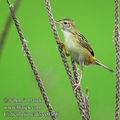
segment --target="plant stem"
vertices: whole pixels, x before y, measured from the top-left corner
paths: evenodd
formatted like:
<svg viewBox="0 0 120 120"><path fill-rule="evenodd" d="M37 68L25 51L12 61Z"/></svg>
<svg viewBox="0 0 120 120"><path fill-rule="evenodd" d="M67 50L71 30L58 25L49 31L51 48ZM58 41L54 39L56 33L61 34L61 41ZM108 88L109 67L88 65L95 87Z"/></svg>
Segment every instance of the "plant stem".
<svg viewBox="0 0 120 120"><path fill-rule="evenodd" d="M35 64L33 60L32 56L27 45L25 38L21 29L20 26L18 19L16 17L13 5L8 1L9 7L11 14L12 17L16 27L20 40L25 54L29 63L34 74L36 80L38 84L38 86L39 88L45 103L48 110L52 119L52 120L56 120L56 116L55 112L54 112L52 107L50 103L47 95L42 81L39 74Z"/></svg>
<svg viewBox="0 0 120 120"><path fill-rule="evenodd" d="M56 41L57 45L58 45L58 49L63 63L67 74L71 84L73 91L74 91L75 86L74 86L76 83L74 79L70 70L70 68L67 61L66 57L62 49L61 44L59 44L60 42L61 41L57 31L56 27L52 13L50 4L50 0L44 0L45 2L45 4L48 15L49 22L51 26L52 32ZM76 98L77 103L80 111L81 117L82 115L82 120L87 120L86 116L85 115L85 108L84 110L85 106L83 94L81 89L79 88L76 93L75 91L74 94Z"/></svg>
<svg viewBox="0 0 120 120"><path fill-rule="evenodd" d="M78 95L79 99L78 97L79 103L81 105L77 105L80 106L79 109L83 115L84 115L87 120L90 120L89 109L88 105L89 106L88 100L87 102L88 98L87 100L88 97L83 95L81 87L82 86L78 87L77 91L76 91ZM75 81L77 85L79 82L79 76L77 68L75 61L71 58L72 67Z"/></svg>
<svg viewBox="0 0 120 120"><path fill-rule="evenodd" d="M115 31L115 42L116 56L116 94L115 109L115 120L119 120L119 116L120 102L120 40L119 25L119 0L114 0L115 8L115 19L114 17L115 21L114 25L115 23L115 29L114 27Z"/></svg>
<svg viewBox="0 0 120 120"><path fill-rule="evenodd" d="M7 35L9 31L11 23L12 23L11 15L8 15L8 16L5 23L3 30L1 33L0 38L0 59L2 56L2 54L6 40ZM15 7L14 8L15 13L19 7L22 0L16 0L14 5Z"/></svg>

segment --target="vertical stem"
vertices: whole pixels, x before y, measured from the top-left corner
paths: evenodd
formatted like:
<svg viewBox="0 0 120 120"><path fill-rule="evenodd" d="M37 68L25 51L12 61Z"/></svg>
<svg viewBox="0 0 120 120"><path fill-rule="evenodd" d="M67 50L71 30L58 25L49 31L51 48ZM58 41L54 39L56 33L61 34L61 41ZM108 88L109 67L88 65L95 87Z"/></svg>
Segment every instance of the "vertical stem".
<svg viewBox="0 0 120 120"><path fill-rule="evenodd" d="M58 45L58 49L63 62L63 63L65 67L65 69L67 73L69 79L72 85L74 85L74 83L71 71L70 70L69 65L68 65L66 57L62 49L61 44L60 44L56 41L60 41L60 39L57 31L56 26L54 22L53 16L51 10L51 8L49 0L45 0L45 5L47 10L48 16L52 31L53 34L57 44Z"/></svg>
<svg viewBox="0 0 120 120"><path fill-rule="evenodd" d="M80 102L79 100L79 102L80 106L79 104L80 107L79 108L81 112L82 113L83 113L86 118L86 120L89 120L90 116L89 113L89 109L88 111L89 107L88 108L89 104L87 100L87 97L83 95L82 91L81 86L77 89L76 93L78 94ZM79 75L77 69L77 67L75 61L71 58L72 67L75 81L76 84L80 83L79 82ZM81 108L82 108L82 109L81 110ZM89 117L88 118L88 116L89 116Z"/></svg>
<svg viewBox="0 0 120 120"><path fill-rule="evenodd" d="M116 56L116 94L115 109L115 120L119 120L119 116L120 102L120 40L119 25L119 0L114 0L115 4L114 2L115 6L115 24L114 22L115 26L115 29L114 27L115 31L115 42Z"/></svg>
<svg viewBox="0 0 120 120"><path fill-rule="evenodd" d="M85 104L86 108L86 110L85 108L86 112L87 120L90 120L90 113L89 100L89 95L88 91L89 93L88 88L86 88L85 103L86 105Z"/></svg>
<svg viewBox="0 0 120 120"><path fill-rule="evenodd" d="M12 17L16 27L20 40L25 54L29 63L34 74L36 80L38 84L38 86L39 88L45 103L48 110L52 119L52 120L56 120L56 117L55 112L54 112L52 107L50 103L44 87L43 84L42 80L41 79L35 64L33 60L32 56L26 43L25 38L21 29L20 26L18 19L16 17L13 5L8 1L9 7L11 14Z"/></svg>
<svg viewBox="0 0 120 120"><path fill-rule="evenodd" d="M44 0L45 2L45 4L48 15L49 22L51 26L52 32L54 36L54 37L58 46L58 49L63 63L67 74L71 84L73 90L74 92L74 87L76 86L74 86L76 83L74 79L70 70L70 67L69 66L65 55L60 44L58 43L61 43L56 41L58 41L60 41L60 38L58 34L54 20L52 13L50 4L50 0ZM86 116L85 115L85 109L84 111L85 105L83 95L82 90L79 88L76 93L75 91L74 94L76 98L77 103L80 111L81 117L82 115L82 120L87 120Z"/></svg>
<svg viewBox="0 0 120 120"><path fill-rule="evenodd" d="M1 58L2 54L4 48L4 45L6 41L5 41L10 28L11 23L12 23L11 15L9 15L6 20L2 33L0 35L0 56ZM15 13L16 12L20 5L21 1L22 0L16 0L14 5L15 7L14 8Z"/></svg>

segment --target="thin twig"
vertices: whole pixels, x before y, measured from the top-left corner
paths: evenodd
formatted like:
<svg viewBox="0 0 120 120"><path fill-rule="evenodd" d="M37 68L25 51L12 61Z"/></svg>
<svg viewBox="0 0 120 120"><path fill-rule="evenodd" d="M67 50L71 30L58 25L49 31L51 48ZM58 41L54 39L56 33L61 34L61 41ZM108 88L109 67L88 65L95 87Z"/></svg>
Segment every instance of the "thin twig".
<svg viewBox="0 0 120 120"><path fill-rule="evenodd" d="M33 61L32 55L31 54L26 43L26 41L20 26L18 19L16 17L13 5L8 1L7 1L9 5L9 7L11 14L12 17L16 27L20 40L25 54L30 65L35 77L39 87L41 93L45 103L52 119L52 120L56 120L56 116L55 112L54 112L52 107L50 103L44 87L43 84L42 80L41 79L35 64Z"/></svg>
<svg viewBox="0 0 120 120"><path fill-rule="evenodd" d="M52 13L50 4L50 0L45 0L45 5L47 10L49 22L51 26L52 32L56 41L57 45L58 45L58 49L63 63L67 74L71 84L73 91L74 91L75 86L73 86L77 83L74 81L74 79L70 70L70 68L67 61L66 57L62 49L61 44L60 45L58 41L61 41L57 31L56 27ZM84 105L85 105L83 96L82 91L79 87L79 91L78 89L77 92L74 92L75 98L76 96L78 106L83 120L87 120L86 116L85 115L85 111L84 107L85 109Z"/></svg>
<svg viewBox="0 0 120 120"><path fill-rule="evenodd" d="M89 100L89 92L87 87L86 89L85 101L86 105L85 104L86 108L86 110L85 108L86 112L87 120L90 120L90 113Z"/></svg>
<svg viewBox="0 0 120 120"><path fill-rule="evenodd" d="M88 106L89 106L87 101L86 100L86 96L83 95L81 87L82 86L78 87L76 92L78 95L76 96L78 96L80 101L78 102L82 105L78 105L81 106L79 108L81 112L83 112L84 115L87 120L89 120L89 117L87 116L91 116L89 114ZM76 84L80 83L79 82L79 76L77 68L75 61L71 58L72 67L75 81ZM82 109L81 110L81 108L82 108Z"/></svg>
<svg viewBox="0 0 120 120"><path fill-rule="evenodd" d="M119 25L119 0L114 0L115 4L114 2L115 6L115 29L114 27L115 31L115 42L116 56L116 94L115 109L115 120L119 120L119 116L120 102L120 40Z"/></svg>
<svg viewBox="0 0 120 120"><path fill-rule="evenodd" d="M2 56L2 54L6 40L7 35L9 31L11 23L12 23L11 15L8 15L8 16L5 23L3 30L0 35L0 59ZM14 11L16 12L19 7L22 0L16 0L14 4Z"/></svg>

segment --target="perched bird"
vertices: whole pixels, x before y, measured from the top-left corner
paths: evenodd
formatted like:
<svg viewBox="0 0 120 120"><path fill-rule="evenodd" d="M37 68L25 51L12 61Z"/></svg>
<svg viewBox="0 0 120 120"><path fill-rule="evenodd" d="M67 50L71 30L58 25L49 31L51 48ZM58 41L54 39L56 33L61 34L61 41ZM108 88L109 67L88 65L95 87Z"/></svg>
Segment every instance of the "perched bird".
<svg viewBox="0 0 120 120"><path fill-rule="evenodd" d="M55 23L60 25L62 31L65 38L64 49L65 53L68 57L69 54L75 62L80 65L80 69L81 71L80 73L81 77L79 78L82 78L82 73L84 65L88 65L93 64L100 66L106 69L111 72L113 72L113 70L102 63L97 59L96 58L93 50L87 39L78 31L73 20L65 18L66 19L62 19L58 21L55 21Z"/></svg>

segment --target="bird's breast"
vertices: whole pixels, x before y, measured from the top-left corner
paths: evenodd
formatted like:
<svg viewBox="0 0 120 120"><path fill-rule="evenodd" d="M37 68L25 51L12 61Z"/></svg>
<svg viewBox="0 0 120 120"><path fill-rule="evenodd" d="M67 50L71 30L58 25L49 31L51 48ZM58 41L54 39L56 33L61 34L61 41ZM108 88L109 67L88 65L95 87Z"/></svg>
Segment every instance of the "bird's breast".
<svg viewBox="0 0 120 120"><path fill-rule="evenodd" d="M82 48L83 47L79 45L81 44L79 44L76 37L71 34L72 35L70 35L66 37L65 38L65 44L66 48L70 54L73 54L80 53L80 52Z"/></svg>
<svg viewBox="0 0 120 120"><path fill-rule="evenodd" d="M68 32L64 32L65 42L65 46L68 52L75 61L79 64L80 61L84 61L84 64L89 65L87 64L91 64L94 60L90 52L85 48L83 48L79 42L78 38L72 34Z"/></svg>
<svg viewBox="0 0 120 120"><path fill-rule="evenodd" d="M80 44L78 38L76 36L69 32L64 31L63 34L64 32L65 42L65 46L68 52L74 60L75 60L78 64L80 60L84 61L85 59L85 55L83 49L83 48Z"/></svg>

